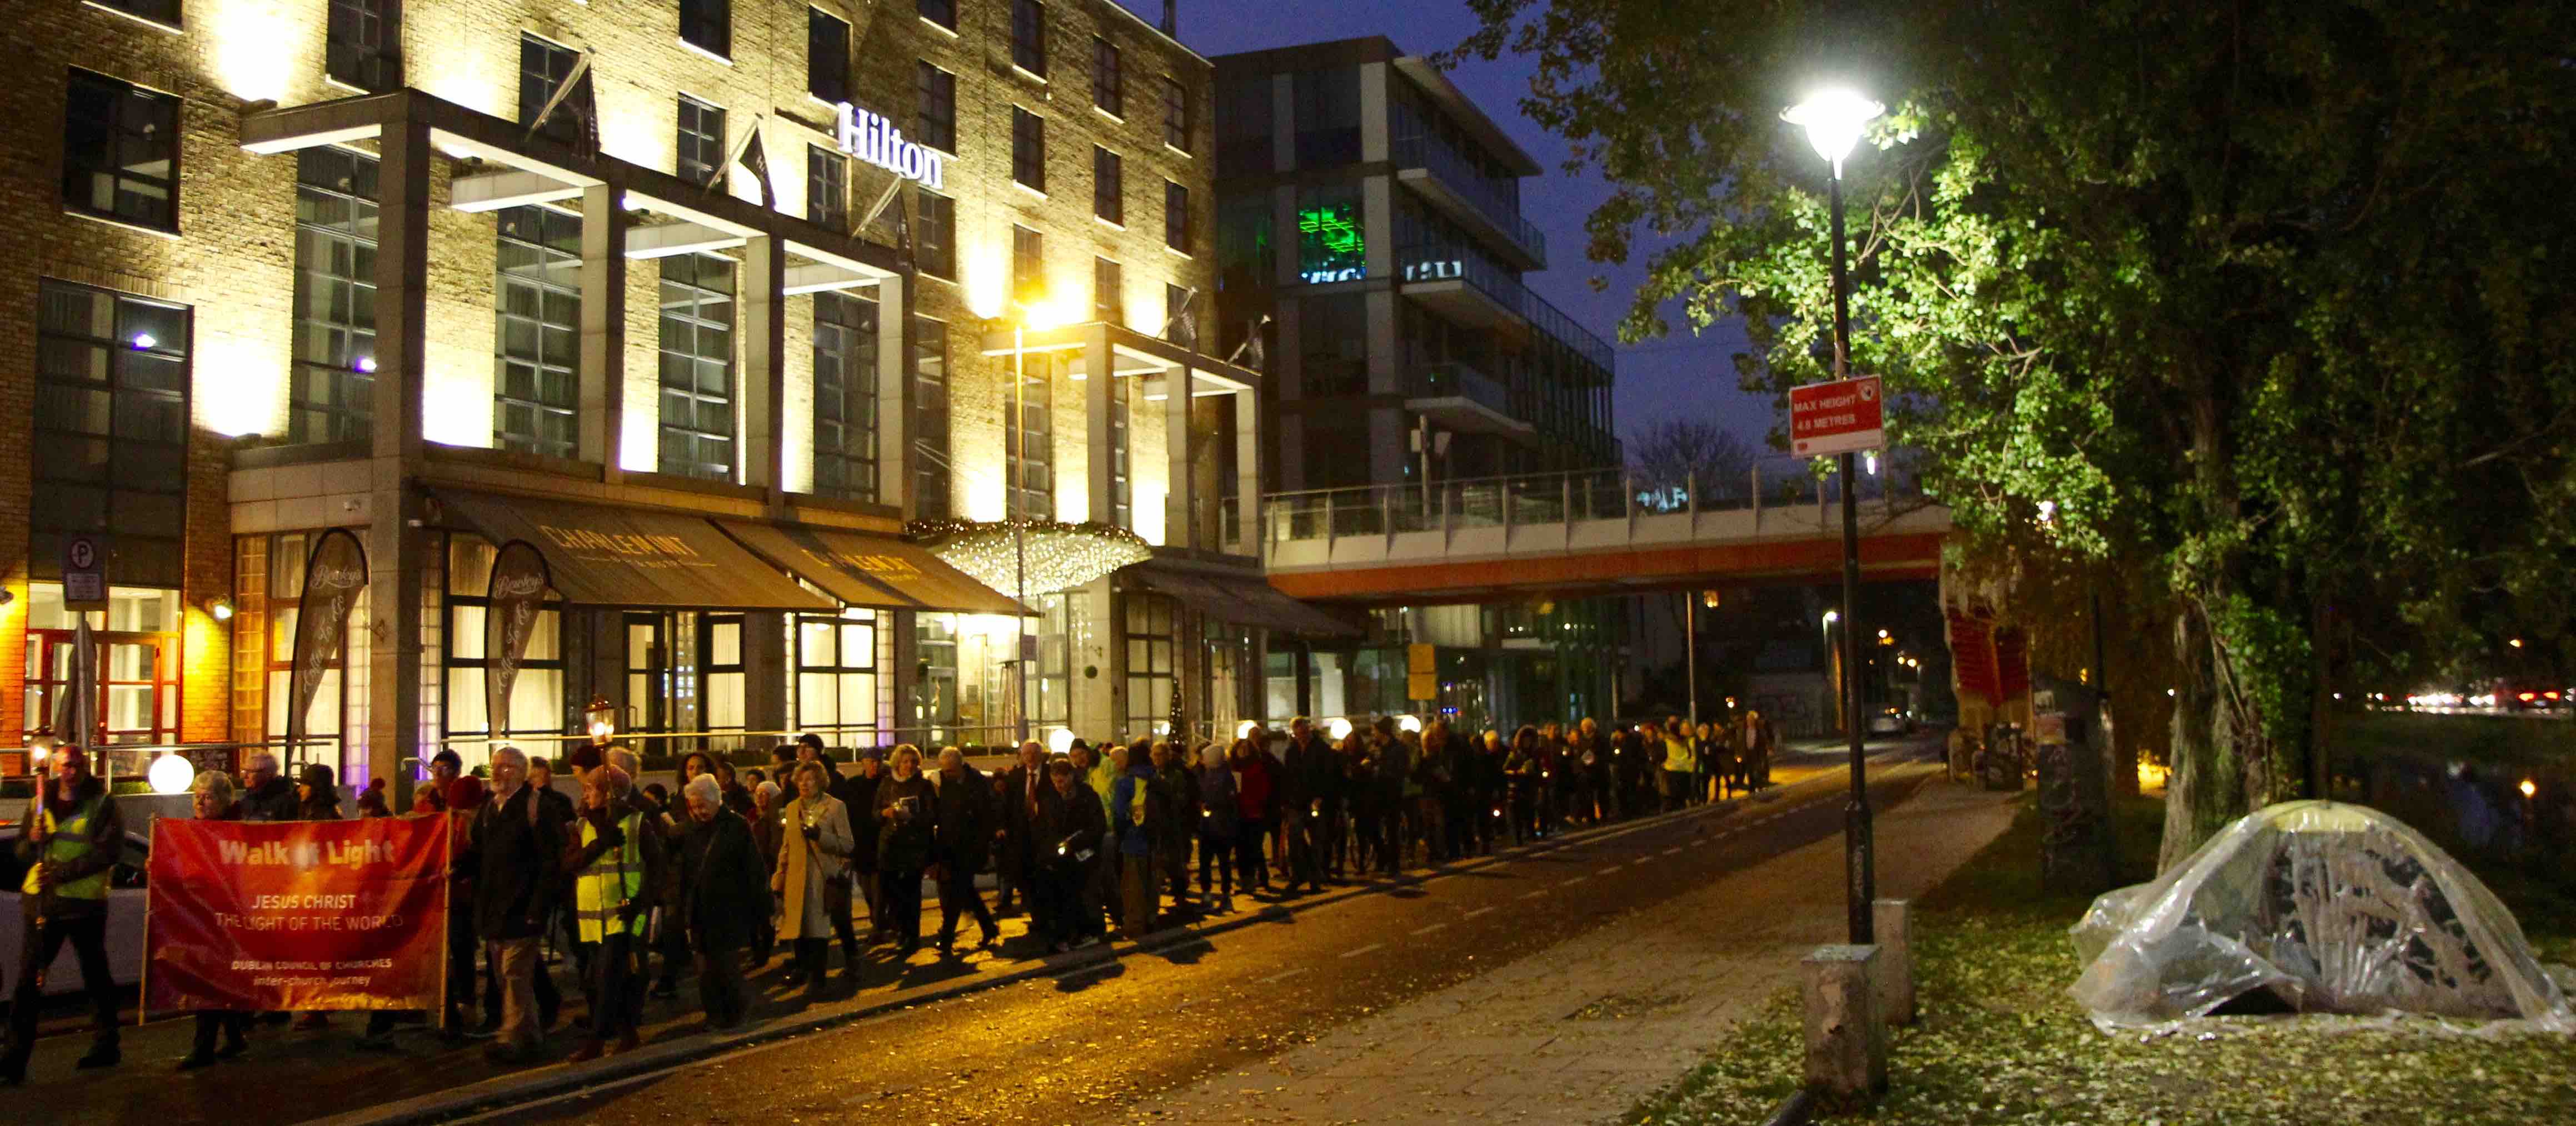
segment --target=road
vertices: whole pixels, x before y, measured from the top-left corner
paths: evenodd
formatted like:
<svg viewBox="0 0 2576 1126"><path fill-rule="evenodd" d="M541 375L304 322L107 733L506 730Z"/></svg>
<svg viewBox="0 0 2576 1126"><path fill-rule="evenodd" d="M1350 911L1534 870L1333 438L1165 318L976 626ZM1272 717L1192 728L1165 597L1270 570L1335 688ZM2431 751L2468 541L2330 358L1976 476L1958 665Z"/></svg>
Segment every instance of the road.
<svg viewBox="0 0 2576 1126"><path fill-rule="evenodd" d="M1287 1051L1368 1014L1550 950L1633 911L1842 829L1841 776L1827 772L1770 801L1617 829L1563 847L1301 911L1276 912L1244 928L722 1056L556 1100L491 1112L485 1120L624 1123L717 1122L1051 1123L1130 1120L1138 1102ZM1935 744L1924 738L1878 752L1882 758L1930 753ZM1873 787L1874 803L1893 802L1899 787Z"/></svg>

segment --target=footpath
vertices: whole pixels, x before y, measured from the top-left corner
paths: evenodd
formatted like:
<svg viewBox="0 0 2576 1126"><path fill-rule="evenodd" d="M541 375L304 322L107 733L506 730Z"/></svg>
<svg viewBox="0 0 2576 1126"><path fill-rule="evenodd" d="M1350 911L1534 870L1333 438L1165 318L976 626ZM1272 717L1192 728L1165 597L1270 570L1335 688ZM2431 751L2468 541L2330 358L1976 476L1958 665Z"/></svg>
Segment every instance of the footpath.
<svg viewBox="0 0 2576 1126"><path fill-rule="evenodd" d="M1556 1123L1610 1122L1696 1064L1716 1041L1781 989L1796 986L1799 961L1816 945L1843 940L1844 844L1837 833L1618 919L1547 951L1344 1026L1313 1043L1136 1108L1141 1118L1169 1121L1409 1124L1521 1122ZM1938 766L1897 767L1922 779L1914 796L1876 817L1877 887L1883 897L1910 898L1927 891L2007 830L2014 816L2013 797L1941 781ZM1742 832L1758 818L1721 821L1725 832Z"/></svg>
<svg viewBox="0 0 2576 1126"><path fill-rule="evenodd" d="M1617 832L1644 822L1632 820L1570 832L1530 847L1432 868L1414 868L1392 879L1370 877L1284 901L1238 896L1235 912L1166 927L1138 942L1105 943L1069 954L1044 955L1027 935L1025 913L1001 919L1004 941L998 952L968 952L980 936L965 922L956 959L940 959L927 949L901 962L883 945L868 951L856 996L839 987L831 1000L809 1004L754 977L750 1019L729 1033L711 1030L698 1009L694 981L684 975L676 999L647 1002L642 1049L589 1063L502 1067L483 1060L480 1041L450 1048L428 1026L404 1026L390 1051L364 1051L354 1044L366 1020L364 1013L336 1013L328 1029L295 1033L282 1026L258 1026L248 1055L214 1067L178 1074L171 1067L187 1049L194 1022L184 1015L155 1014L153 1022L124 1029L121 1067L81 1073L71 1065L90 1045L84 1022L58 1017L46 1023L68 1033L39 1039L24 1087L0 1091L0 1104L14 1120L71 1126L143 1122L161 1126L252 1121L370 1123L429 1121L578 1089L897 1010L1177 944L1292 912L1302 912L1539 852L1578 845L1598 833ZM1839 769L1834 753L1821 742L1790 746L1772 773L1778 789ZM584 1009L566 958L553 967L565 1004L546 1050L557 1061L582 1040L570 1020ZM925 897L924 942L937 933L938 914L934 897ZM831 955L837 987L841 957L837 945Z"/></svg>

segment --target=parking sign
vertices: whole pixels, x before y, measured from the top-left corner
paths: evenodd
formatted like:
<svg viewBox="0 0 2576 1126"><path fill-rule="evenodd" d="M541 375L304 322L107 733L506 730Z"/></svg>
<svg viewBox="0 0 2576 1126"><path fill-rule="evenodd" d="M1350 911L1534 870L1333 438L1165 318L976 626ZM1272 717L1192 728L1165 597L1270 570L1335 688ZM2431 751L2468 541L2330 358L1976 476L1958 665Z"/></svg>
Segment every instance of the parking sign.
<svg viewBox="0 0 2576 1126"><path fill-rule="evenodd" d="M106 547L101 537L74 534L63 540L61 568L66 610L107 610Z"/></svg>

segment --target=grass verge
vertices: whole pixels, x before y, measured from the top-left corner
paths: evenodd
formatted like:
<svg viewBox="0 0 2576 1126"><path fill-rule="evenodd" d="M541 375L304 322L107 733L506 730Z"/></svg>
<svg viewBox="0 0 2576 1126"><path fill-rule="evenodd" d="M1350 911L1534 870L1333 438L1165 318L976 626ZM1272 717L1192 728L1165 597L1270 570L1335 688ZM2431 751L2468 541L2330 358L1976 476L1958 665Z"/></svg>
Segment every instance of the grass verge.
<svg viewBox="0 0 2576 1126"><path fill-rule="evenodd" d="M2026 804L2013 828L1920 902L1915 927L1919 1017L1891 1039L1891 1092L1863 1117L1893 1124L2074 1123L2198 1124L2439 1122L2475 1125L2576 1122L2576 1042L2544 1034L2484 1038L2425 1030L2320 1030L2276 1025L2215 1039L2115 1037L2099 1033L2063 989L2081 971L2065 933L2088 901L2043 894L2037 877L2038 820ZM1784 990L1724 1038L1708 1058L1668 1089L1634 1107L1623 1121L1660 1126L1758 1123L1800 1084L1802 1034L1795 990ZM2544 960L2567 962L2576 952L2576 907L2555 892L2507 872L2481 872L2519 917ZM2129 881L2151 876L2162 802L2149 797L2117 809Z"/></svg>

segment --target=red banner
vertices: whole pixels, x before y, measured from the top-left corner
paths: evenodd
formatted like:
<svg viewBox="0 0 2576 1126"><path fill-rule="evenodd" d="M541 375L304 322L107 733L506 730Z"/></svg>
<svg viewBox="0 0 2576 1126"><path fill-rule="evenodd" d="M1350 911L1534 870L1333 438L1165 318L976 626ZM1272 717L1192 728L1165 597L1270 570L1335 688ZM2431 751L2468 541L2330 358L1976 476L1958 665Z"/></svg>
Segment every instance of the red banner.
<svg viewBox="0 0 2576 1126"><path fill-rule="evenodd" d="M443 989L451 825L445 815L322 822L255 823L156 818L148 868L147 1007L154 1010L207 1009L274 1011L354 1009L436 1009Z"/></svg>

